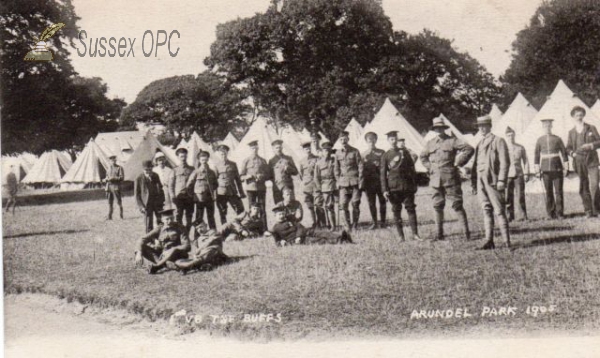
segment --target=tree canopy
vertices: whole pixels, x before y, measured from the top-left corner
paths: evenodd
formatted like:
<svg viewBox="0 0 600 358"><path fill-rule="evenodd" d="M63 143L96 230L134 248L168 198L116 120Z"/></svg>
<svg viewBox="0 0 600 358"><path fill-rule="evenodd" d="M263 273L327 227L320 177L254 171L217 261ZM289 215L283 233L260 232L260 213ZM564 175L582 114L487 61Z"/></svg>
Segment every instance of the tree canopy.
<svg viewBox="0 0 600 358"><path fill-rule="evenodd" d="M116 128L116 120L125 102L119 99L113 100L106 98L107 86L98 78L85 79L77 76L69 58L69 44L73 47L73 40L77 35L76 17L71 0L48 1L22 0L0 3L0 20L2 40L0 53L1 63L0 77L2 85L2 153L9 153L27 151L39 154L50 149L70 149L83 145L99 131L110 130ZM35 43L35 39L49 26L60 22L66 25L46 42L54 57L53 61L41 62L24 61L25 56Z"/></svg>
<svg viewBox="0 0 600 358"><path fill-rule="evenodd" d="M558 80L562 79L590 105L600 96L600 2L593 0L545 0L532 17L528 26L517 34L517 37L512 46L513 58L509 68L502 77L504 102L509 103L517 92L521 92L535 105L539 108L557 84Z"/></svg>
<svg viewBox="0 0 600 358"><path fill-rule="evenodd" d="M243 92L224 83L224 81L215 74L204 72L197 76L191 75L175 76L154 81L145 87L138 95L135 101L123 111L122 126L134 127L136 122L152 124L164 124L169 132L187 137L194 131L199 131L203 136L205 140L214 141L222 140L231 129L244 124L243 118L250 107L243 103Z"/></svg>

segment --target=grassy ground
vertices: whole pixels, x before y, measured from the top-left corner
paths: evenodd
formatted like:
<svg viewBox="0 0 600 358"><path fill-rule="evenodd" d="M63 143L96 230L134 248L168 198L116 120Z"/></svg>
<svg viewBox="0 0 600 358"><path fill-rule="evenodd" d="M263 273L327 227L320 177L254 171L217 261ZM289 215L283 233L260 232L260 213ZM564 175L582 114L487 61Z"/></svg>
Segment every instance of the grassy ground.
<svg viewBox="0 0 600 358"><path fill-rule="evenodd" d="M378 336L405 337L426 334L454 335L477 331L506 332L541 330L597 330L600 326L600 239L600 219L588 220L578 215L563 221L544 221L543 198L531 195L528 199L531 222L516 222L511 228L515 250L499 249L492 252L475 251L483 240L464 242L452 210L446 210L448 241L434 244L427 242L398 242L392 229L356 232L355 245L277 248L271 241L263 239L225 244L225 252L234 258L234 262L211 271L181 276L173 271L153 276L133 268L133 253L136 240L143 231L143 219L136 211L131 197L125 199L126 220L103 221L106 210L104 201L22 207L15 217L5 215L3 219L5 290L9 292L31 291L44 292L84 302L121 307L150 317L165 318L182 309L201 315L231 314L236 316L235 322L225 324L213 324L206 318L198 327L241 337L326 339L347 336L361 337ZM427 189L421 189L417 201L421 236L427 239L435 230ZM472 318L451 318L411 319L412 310L446 310L467 307ZM473 233L480 239L483 228L481 213L475 196L466 194L466 205ZM247 324L239 321L242 314L282 314L282 323ZM480 317L483 307L517 306L517 316ZM532 316L524 312L529 305L557 306L553 312ZM568 215L580 211L581 203L577 194L568 194L566 200ZM366 224L369 212L363 202L362 217Z"/></svg>

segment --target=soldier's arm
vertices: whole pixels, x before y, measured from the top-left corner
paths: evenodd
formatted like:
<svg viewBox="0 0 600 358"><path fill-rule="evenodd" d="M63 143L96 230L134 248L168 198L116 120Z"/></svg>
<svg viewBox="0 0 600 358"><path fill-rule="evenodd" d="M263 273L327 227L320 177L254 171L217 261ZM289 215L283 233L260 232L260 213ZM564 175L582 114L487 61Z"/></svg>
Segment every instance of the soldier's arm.
<svg viewBox="0 0 600 358"><path fill-rule="evenodd" d="M479 154L476 147L473 161L473 165L471 169L471 185L473 190L475 191L477 187L477 157Z"/></svg>
<svg viewBox="0 0 600 358"><path fill-rule="evenodd" d="M186 185L186 189L191 192L192 191L198 174L198 170L197 169L193 171L188 178Z"/></svg>
<svg viewBox="0 0 600 358"><path fill-rule="evenodd" d="M213 170L209 168L207 172L208 176L208 181L209 187L214 200L216 193L215 195L218 186L218 182L216 172Z"/></svg>
<svg viewBox="0 0 600 358"><path fill-rule="evenodd" d="M297 221L300 222L301 222L303 218L304 212L302 205L298 202L298 203L295 215Z"/></svg>
<svg viewBox="0 0 600 358"><path fill-rule="evenodd" d="M175 188L176 174L175 176L176 169L173 169L171 173L167 179L168 189L171 199L176 197L175 192Z"/></svg>
<svg viewBox="0 0 600 358"><path fill-rule="evenodd" d="M574 153L576 149L575 147L574 149L574 144L572 140L571 131L569 131L568 135L568 139L566 149L565 147L566 153L570 156L572 156Z"/></svg>
<svg viewBox="0 0 600 358"><path fill-rule="evenodd" d="M592 133L593 141L593 142L589 143L593 145L592 149L595 150L600 149L600 135L596 127L592 125L590 125Z"/></svg>
<svg viewBox="0 0 600 358"><path fill-rule="evenodd" d="M534 151L534 164L535 166L539 166L540 162L540 158L541 148L540 144L539 139L538 140L536 143Z"/></svg>
<svg viewBox="0 0 600 358"><path fill-rule="evenodd" d="M179 250L186 251L190 251L191 247L191 244L189 238L189 234L184 228L181 232L180 237L181 244L175 248ZM191 229L194 230L194 228Z"/></svg>
<svg viewBox="0 0 600 358"><path fill-rule="evenodd" d="M334 156L334 176L337 182L339 181L340 173L340 165L337 156L337 152Z"/></svg>
<svg viewBox="0 0 600 358"><path fill-rule="evenodd" d="M300 180L303 180L304 163L304 161L301 161L299 164L299 168L298 173Z"/></svg>
<svg viewBox="0 0 600 358"><path fill-rule="evenodd" d="M123 167L119 167L117 178L118 182L120 182L124 180L124 171Z"/></svg>
<svg viewBox="0 0 600 358"><path fill-rule="evenodd" d="M356 149L355 153L357 157L358 168L359 182L359 187L361 190L364 186L364 179L363 175L364 167L364 163L361 155L359 151L357 150Z"/></svg>
<svg viewBox="0 0 600 358"><path fill-rule="evenodd" d="M149 242L158 238L161 230L161 226L158 226L152 230L138 240L137 249L138 252L141 252L144 245L145 245Z"/></svg>
<svg viewBox="0 0 600 358"><path fill-rule="evenodd" d="M507 182L508 172L509 171L510 159L508 148L504 139L500 138L498 140L498 154L499 166L498 181L505 183Z"/></svg>
<svg viewBox="0 0 600 358"><path fill-rule="evenodd" d="M528 175L530 172L530 167L527 155L525 148L522 148L522 161L525 175Z"/></svg>
<svg viewBox="0 0 600 358"><path fill-rule="evenodd" d="M410 155L413 162L416 162L418 158L418 155L413 151L409 148L406 148Z"/></svg>
<svg viewBox="0 0 600 358"><path fill-rule="evenodd" d="M456 159L457 159L456 166L462 167L467 164L474 154L474 148L470 145L461 139L455 138L454 141L454 146L455 150L459 151L459 154Z"/></svg>
<svg viewBox="0 0 600 358"><path fill-rule="evenodd" d="M247 158L242 161L240 172L240 178L242 181L246 181L251 178L247 174L247 166L249 159Z"/></svg>
<svg viewBox="0 0 600 358"><path fill-rule="evenodd" d="M135 180L134 185L134 195L139 209L141 210L145 210L145 206L141 197L141 184L139 175Z"/></svg>
<svg viewBox="0 0 600 358"><path fill-rule="evenodd" d="M238 192L241 197L245 197L245 193L243 187L238 170L237 165L238 164L233 163L234 171L234 180L236 184L238 191Z"/></svg>
<svg viewBox="0 0 600 358"><path fill-rule="evenodd" d="M380 178L382 190L384 193L389 191L387 180L387 173L388 169L387 164L386 154L382 155L382 156L380 160Z"/></svg>
<svg viewBox="0 0 600 358"><path fill-rule="evenodd" d="M431 163L429 159L429 157L431 154L429 147L430 147L429 143L427 143L424 148L419 157L421 161L425 168L429 171L431 170Z"/></svg>
<svg viewBox="0 0 600 358"><path fill-rule="evenodd" d="M316 190L316 191L320 192L321 190L321 186L320 169L318 163L315 165L313 179L315 184Z"/></svg>
<svg viewBox="0 0 600 358"><path fill-rule="evenodd" d="M288 158L290 164L289 169L289 175L294 176L299 174L299 172L296 166L296 165L291 157Z"/></svg>
<svg viewBox="0 0 600 358"><path fill-rule="evenodd" d="M559 151L563 160L563 163L566 163L567 167L568 165L568 158L566 149L563 141L561 140L563 139L558 138L559 146ZM565 168L567 168L566 166Z"/></svg>

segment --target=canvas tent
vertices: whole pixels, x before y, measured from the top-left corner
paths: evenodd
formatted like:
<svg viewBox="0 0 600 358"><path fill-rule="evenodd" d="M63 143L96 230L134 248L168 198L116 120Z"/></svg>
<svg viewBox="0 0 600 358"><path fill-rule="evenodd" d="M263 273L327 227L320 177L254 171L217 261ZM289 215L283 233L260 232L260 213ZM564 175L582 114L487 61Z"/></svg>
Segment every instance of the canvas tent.
<svg viewBox="0 0 600 358"><path fill-rule="evenodd" d="M221 143L227 145L230 149L232 151L236 149L239 144L239 142L231 132L230 131L226 137L225 137Z"/></svg>
<svg viewBox="0 0 600 358"><path fill-rule="evenodd" d="M66 173L72 165L70 157L56 150L52 150L44 153L36 162L23 179L22 182L26 184L39 185L46 185L59 183L61 179Z"/></svg>
<svg viewBox="0 0 600 358"><path fill-rule="evenodd" d="M525 146L529 158L533 166L534 153L535 145L538 138L545 134L542 125L541 119L554 119L552 132L563 140L564 144L567 145L568 135L569 130L573 128L573 123L570 113L574 106L581 106L586 110L587 114L584 121L599 128L600 126L600 118L594 114L586 104L574 94L562 80L560 80L551 95L543 106L533 119L530 125L527 127L526 134L522 136L521 144ZM573 173L565 180L564 191L578 191L578 180ZM529 191L542 192L541 184L539 185L528 185Z"/></svg>
<svg viewBox="0 0 600 358"><path fill-rule="evenodd" d="M591 108L592 111L596 116L600 118L600 100L599 98Z"/></svg>
<svg viewBox="0 0 600 358"><path fill-rule="evenodd" d="M529 125L538 112L528 100L519 92L505 113L497 123L493 123L492 133L496 135L504 138L507 127L512 128L515 132L517 140L518 142L522 136L526 134L526 130Z"/></svg>
<svg viewBox="0 0 600 358"><path fill-rule="evenodd" d="M306 141L311 140L311 135L310 131L305 128L300 132L299 131L299 135L302 141ZM321 143L328 140L324 133L320 132L319 133L319 143ZM318 151L313 142L311 146L311 150L313 154L317 155Z"/></svg>
<svg viewBox="0 0 600 358"><path fill-rule="evenodd" d="M362 141L364 141L364 134L367 132L364 132L363 128L360 124L356 119L352 118L347 125L344 130L349 133L349 144L355 147ZM341 149L341 144L338 138L334 145L334 149Z"/></svg>
<svg viewBox="0 0 600 358"><path fill-rule="evenodd" d="M466 139L460 131L451 122L447 117L446 118L442 112L437 118L441 118L444 124L446 124L449 128L445 131L447 135L453 136L460 139L464 141L466 141ZM430 140L434 138L438 135L437 132L430 130L428 132L424 138L426 144L429 140Z"/></svg>
<svg viewBox="0 0 600 358"><path fill-rule="evenodd" d="M496 104L493 104L491 110L488 114L492 119L492 123L494 123L499 121L503 115L502 111L500 110Z"/></svg>
<svg viewBox="0 0 600 358"><path fill-rule="evenodd" d="M174 167L180 164L177 157L173 155L172 151L166 149L166 147L162 146L150 131L148 131L127 162L123 167L125 174L125 181L134 181L137 176L143 172L142 162L146 160L154 160L155 153L161 151L165 155L168 167Z"/></svg>
<svg viewBox="0 0 600 358"><path fill-rule="evenodd" d="M398 131L399 136L405 139L406 147L418 155L420 154L424 147L425 143L424 139L418 132L398 111L388 98L384 103L371 122L364 127L364 133L373 132L377 134L379 138L386 138L386 134L390 131L394 130ZM358 143L356 147L361 153L368 149L367 143L363 140ZM427 172L420 161L417 161L416 168L418 172ZM389 145L385 140L379 148L386 150L389 149Z"/></svg>
<svg viewBox="0 0 600 358"><path fill-rule="evenodd" d="M123 131L121 132L112 132L100 133L95 137L95 142L107 156L116 155L118 163L122 164L126 163L139 144L141 143L144 137L144 132L140 131Z"/></svg>
<svg viewBox="0 0 600 358"><path fill-rule="evenodd" d="M110 164L108 158L99 146L91 139L73 164L61 180L61 189L69 190L82 189L88 185L99 184L106 178L108 168Z"/></svg>
<svg viewBox="0 0 600 358"><path fill-rule="evenodd" d="M196 132L193 133L188 141L183 140L177 147L177 149L182 148L186 148L188 151L187 163L191 166L196 167L198 162L197 154L201 151L207 151L210 155L210 163L213 164L213 156L214 152L210 144L206 143Z"/></svg>

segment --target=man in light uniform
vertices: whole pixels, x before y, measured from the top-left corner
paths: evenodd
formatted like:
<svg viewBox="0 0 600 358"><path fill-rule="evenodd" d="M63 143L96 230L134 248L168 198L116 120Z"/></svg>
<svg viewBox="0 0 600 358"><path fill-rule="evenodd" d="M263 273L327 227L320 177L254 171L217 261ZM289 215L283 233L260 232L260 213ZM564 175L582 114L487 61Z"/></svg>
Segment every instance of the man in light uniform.
<svg viewBox="0 0 600 358"><path fill-rule="evenodd" d="M221 224L226 224L227 218L228 202L238 215L245 211L242 199L246 197L242 184L236 163L227 159L229 148L228 146L223 144L218 147L218 149L221 159L215 167L215 172L217 176L218 183L217 192L217 206L220 216Z"/></svg>
<svg viewBox="0 0 600 358"><path fill-rule="evenodd" d="M461 178L459 168L465 166L473 155L475 151L470 145L455 137L447 135L445 131L448 127L441 118L434 118L431 129L439 135L427 142L425 147L420 156L421 161L428 170L430 177L430 185L433 191L432 200L433 207L436 215L435 220L437 228L437 234L434 240L444 240L444 209L447 198L452 202L452 208L456 213L463 229L465 239L469 241L470 237L467 215L463 205L463 198Z"/></svg>
<svg viewBox="0 0 600 358"><path fill-rule="evenodd" d="M335 161L334 162L335 166L334 170L340 198L340 206L344 214L345 227L349 231L354 228L357 228L360 214L361 191L363 187L363 163L361 155L357 149L349 145L349 133L343 130L339 139L343 147L334 154ZM352 221L350 217L349 206L350 202L352 206Z"/></svg>
<svg viewBox="0 0 600 358"><path fill-rule="evenodd" d="M307 156L301 160L299 164L299 175L302 182L302 190L304 194L304 201L311 218L311 227L317 227L318 222L315 209L315 195L316 189L314 181L314 172L318 157L311 153L311 141L307 141L302 144L303 149Z"/></svg>
<svg viewBox="0 0 600 358"><path fill-rule="evenodd" d="M334 158L332 154L332 142L326 141L321 144L322 154L315 165L315 170L314 177L316 193L315 200L315 204L317 211L317 217L324 218L323 223L328 222L330 230L334 231L336 228L335 203L335 197L337 194L336 180L334 171L335 169Z"/></svg>
<svg viewBox="0 0 600 358"><path fill-rule="evenodd" d="M266 160L258 155L258 141L255 140L248 143L250 149L251 155L242 162L240 169L240 178L245 185L245 189L248 199L248 206L258 203L262 211L262 216L265 226L267 225L266 218L266 187L265 182L270 179L270 169Z"/></svg>
<svg viewBox="0 0 600 358"><path fill-rule="evenodd" d="M278 139L272 142L272 147L275 153L274 157L269 160L269 166L271 170L270 179L271 177L274 204L277 204L282 201L282 190L286 187L290 188L294 193L294 188L293 177L299 174L298 170L293 160L290 156L283 154L283 141Z"/></svg>
<svg viewBox="0 0 600 358"><path fill-rule="evenodd" d="M520 211L524 220L528 219L526 207L525 184L529 179L530 168L525 148L521 145L515 142L515 137L516 135L514 131L511 127L507 127L506 132L507 144L510 157L510 163L506 193L508 221L510 222L515 219L515 195L517 196Z"/></svg>
<svg viewBox="0 0 600 358"><path fill-rule="evenodd" d="M476 147L474 161L474 165L472 171L472 184L473 192L477 194L483 210L484 218L485 235L486 243L479 249L486 250L495 249L494 236L494 214L500 230L501 235L507 246L510 247L510 236L505 204L505 193L510 161L508 149L505 140L491 133L492 123L491 116L487 115L477 119L477 123L479 130L483 137Z"/></svg>

